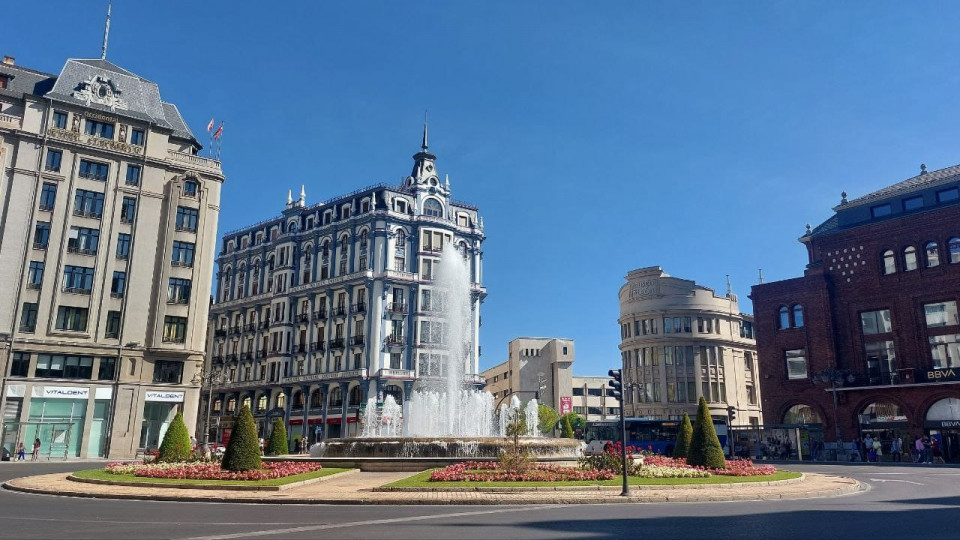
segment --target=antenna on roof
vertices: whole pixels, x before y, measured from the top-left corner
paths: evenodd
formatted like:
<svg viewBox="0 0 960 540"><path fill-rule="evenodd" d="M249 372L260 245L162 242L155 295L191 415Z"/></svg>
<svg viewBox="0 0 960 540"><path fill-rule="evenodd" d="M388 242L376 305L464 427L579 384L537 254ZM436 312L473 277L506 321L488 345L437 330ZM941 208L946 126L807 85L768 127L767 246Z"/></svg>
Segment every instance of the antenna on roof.
<svg viewBox="0 0 960 540"><path fill-rule="evenodd" d="M427 113L427 109L424 112L424 123L422 143L422 151L426 152L428 148L428 132Z"/></svg>
<svg viewBox="0 0 960 540"><path fill-rule="evenodd" d="M762 268L760 268L759 270L758 268L759 274L759 279L758 283L763 285L764 281L762 272Z"/></svg>
<svg viewBox="0 0 960 540"><path fill-rule="evenodd" d="M728 297L732 295L732 287L731 283L730 276L728 273L726 276L726 293Z"/></svg>
<svg viewBox="0 0 960 540"><path fill-rule="evenodd" d="M110 25L111 11L112 7L112 3L108 3L108 10L106 18L105 27L102 46L101 57L102 61L106 59L108 40Z"/></svg>

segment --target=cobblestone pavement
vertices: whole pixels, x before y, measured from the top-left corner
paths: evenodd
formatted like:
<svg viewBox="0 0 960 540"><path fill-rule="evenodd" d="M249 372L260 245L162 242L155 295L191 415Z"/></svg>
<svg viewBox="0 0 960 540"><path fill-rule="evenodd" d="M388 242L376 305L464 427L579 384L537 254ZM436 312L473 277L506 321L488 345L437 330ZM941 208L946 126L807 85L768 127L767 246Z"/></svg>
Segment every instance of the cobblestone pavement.
<svg viewBox="0 0 960 540"><path fill-rule="evenodd" d="M856 480L839 476L807 473L802 481L775 485L737 484L734 489L729 486L663 487L646 486L641 489L633 489L632 497L621 497L618 489L598 489L516 492L466 491L426 491L420 492L398 491L374 492L376 488L412 475L408 472L361 472L334 476L324 481L277 492L258 492L98 485L70 481L64 473L40 475L11 480L4 486L14 491L83 497L183 501L314 504L384 504L397 505L424 504L433 505L456 504L604 504L626 502L689 502L799 499L834 496L857 492L862 488Z"/></svg>

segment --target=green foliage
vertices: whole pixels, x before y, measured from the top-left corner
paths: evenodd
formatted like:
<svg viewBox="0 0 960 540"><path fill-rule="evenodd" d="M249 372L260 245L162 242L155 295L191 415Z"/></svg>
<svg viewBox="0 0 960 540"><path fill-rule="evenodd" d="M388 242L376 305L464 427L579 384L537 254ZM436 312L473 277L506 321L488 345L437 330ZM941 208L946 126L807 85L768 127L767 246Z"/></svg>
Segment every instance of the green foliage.
<svg viewBox="0 0 960 540"><path fill-rule="evenodd" d="M226 470L237 471L255 470L261 468L261 460L258 436L251 411L249 406L243 406L236 419L222 462L221 467Z"/></svg>
<svg viewBox="0 0 960 540"><path fill-rule="evenodd" d="M283 420L278 418L274 421L269 441L265 450L265 454L269 456L275 456L284 455L289 453L289 449L285 427Z"/></svg>
<svg viewBox="0 0 960 540"><path fill-rule="evenodd" d="M694 466L699 466L722 469L726 467L725 457L714 427L706 402L702 396L699 402L699 406L687 457L687 464Z"/></svg>
<svg viewBox="0 0 960 540"><path fill-rule="evenodd" d="M688 414L684 413L676 441L673 454L673 458L687 458L690 446L693 433L693 429Z"/></svg>
<svg viewBox="0 0 960 540"><path fill-rule="evenodd" d="M161 462L175 462L186 461L192 458L193 454L192 444L182 414L178 412L166 432L163 440L158 450L156 461Z"/></svg>
<svg viewBox="0 0 960 540"><path fill-rule="evenodd" d="M564 415L563 420L562 437L570 439L574 438L574 433L569 415Z"/></svg>
<svg viewBox="0 0 960 540"><path fill-rule="evenodd" d="M559 415L557 411L551 407L543 404L538 404L538 424L539 432L544 435L551 435L559 419Z"/></svg>
<svg viewBox="0 0 960 540"><path fill-rule="evenodd" d="M506 434L509 439L510 443L509 447L501 453L499 460L501 468L514 472L522 472L527 470L533 465L534 461L529 452L528 448L520 444L520 437L527 435L528 428L525 411L521 408L517 408L506 427Z"/></svg>
<svg viewBox="0 0 960 540"><path fill-rule="evenodd" d="M575 413L570 412L560 417L560 426L564 426L564 424L568 419L571 427L571 431L575 431L578 429L582 430L585 426L585 421L583 417ZM569 438L573 438L572 434Z"/></svg>

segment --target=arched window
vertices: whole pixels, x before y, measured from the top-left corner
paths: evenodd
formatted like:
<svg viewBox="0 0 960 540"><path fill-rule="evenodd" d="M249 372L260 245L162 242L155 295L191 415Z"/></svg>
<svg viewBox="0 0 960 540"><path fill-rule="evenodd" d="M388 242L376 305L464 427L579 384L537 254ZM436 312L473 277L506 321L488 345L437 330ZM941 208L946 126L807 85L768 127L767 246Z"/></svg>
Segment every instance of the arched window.
<svg viewBox="0 0 960 540"><path fill-rule="evenodd" d="M948 242L948 248L950 260L950 263L960 263L960 238L953 237Z"/></svg>
<svg viewBox="0 0 960 540"><path fill-rule="evenodd" d="M236 409L236 399L234 398L230 398L227 403L227 413L234 413Z"/></svg>
<svg viewBox="0 0 960 540"><path fill-rule="evenodd" d="M428 216L441 217L443 216L443 208L440 202L433 198L429 198L424 201L423 214Z"/></svg>
<svg viewBox="0 0 960 540"><path fill-rule="evenodd" d="M329 242L325 241L324 241L321 246L321 253L323 258L326 259L329 257L330 248L329 247Z"/></svg>
<svg viewBox="0 0 960 540"><path fill-rule="evenodd" d="M873 402L864 408L860 416L861 422L878 423L907 422L908 419L898 404L891 402Z"/></svg>
<svg viewBox="0 0 960 540"><path fill-rule="evenodd" d="M785 412L783 419L783 424L822 424L822 420L813 407L803 404L799 404L793 406Z"/></svg>
<svg viewBox="0 0 960 540"><path fill-rule="evenodd" d="M263 394L258 398L257 405L257 412L261 412L265 411L268 405L268 400L267 395Z"/></svg>
<svg viewBox="0 0 960 540"><path fill-rule="evenodd" d="M286 404L286 394L284 393L279 393L276 398L275 403L276 408L284 408Z"/></svg>
<svg viewBox="0 0 960 540"><path fill-rule="evenodd" d="M388 397L392 397L397 404L403 404L403 392L401 388L397 385L387 385L384 390L384 401Z"/></svg>
<svg viewBox="0 0 960 540"><path fill-rule="evenodd" d="M341 389L339 386L335 386L334 388L330 390L329 397L329 407L342 407L343 403L343 394Z"/></svg>
<svg viewBox="0 0 960 540"><path fill-rule="evenodd" d="M939 251L938 246L936 242L928 242L925 247L925 251L926 267L930 268L938 266L940 264L939 255Z"/></svg>
<svg viewBox="0 0 960 540"><path fill-rule="evenodd" d="M359 406L362 401L362 391L359 385L352 388L349 393L349 406Z"/></svg>
<svg viewBox="0 0 960 540"><path fill-rule="evenodd" d="M298 225L297 222L293 221L292 223L291 221L288 228L290 233L296 233L298 229Z"/></svg>
<svg viewBox="0 0 960 540"><path fill-rule="evenodd" d="M365 230L360 233L360 249L365 251L367 249L368 245L368 234L366 230Z"/></svg>
<svg viewBox="0 0 960 540"><path fill-rule="evenodd" d="M302 391L297 391L294 395L293 403L292 408L295 410L302 410L304 407L304 397Z"/></svg>
<svg viewBox="0 0 960 540"><path fill-rule="evenodd" d="M322 399L322 395L319 389L314 389L310 395L310 408L314 409L318 408L322 408L323 404Z"/></svg>
<svg viewBox="0 0 960 540"><path fill-rule="evenodd" d="M213 402L212 406L213 412L218 413L220 413L222 408L222 401L221 399L217 399Z"/></svg>
<svg viewBox="0 0 960 540"><path fill-rule="evenodd" d="M461 240L458 244L458 249L463 257L464 259L468 258L468 248L466 242L462 241Z"/></svg>
<svg viewBox="0 0 960 540"><path fill-rule="evenodd" d="M251 408L251 398L249 397L245 397L242 402L242 406L249 408Z"/></svg>
<svg viewBox="0 0 960 540"><path fill-rule="evenodd" d="M903 253L904 259L904 271L912 271L917 269L918 267L916 249L912 246L908 246L910 247L905 248Z"/></svg>
<svg viewBox="0 0 960 540"><path fill-rule="evenodd" d="M793 307L793 327L804 327L804 320L803 309L802 305L798 304Z"/></svg>
<svg viewBox="0 0 960 540"><path fill-rule="evenodd" d="M895 255L892 250L888 250L883 253L882 259L883 269L884 275L888 275L896 273L896 266Z"/></svg>
<svg viewBox="0 0 960 540"><path fill-rule="evenodd" d="M406 235L404 229L397 229L395 232L396 237L395 244L396 248L401 248L405 247Z"/></svg>
<svg viewBox="0 0 960 540"><path fill-rule="evenodd" d="M789 311L786 306L782 306L779 310L779 329L785 329L790 328Z"/></svg>

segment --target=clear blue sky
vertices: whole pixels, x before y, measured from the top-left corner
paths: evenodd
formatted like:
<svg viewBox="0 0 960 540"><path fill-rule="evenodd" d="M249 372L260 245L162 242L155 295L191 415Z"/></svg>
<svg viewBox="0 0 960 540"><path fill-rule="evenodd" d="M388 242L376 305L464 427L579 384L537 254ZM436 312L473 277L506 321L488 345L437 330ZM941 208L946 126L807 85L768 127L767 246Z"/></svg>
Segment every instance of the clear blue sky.
<svg viewBox="0 0 960 540"><path fill-rule="evenodd" d="M617 292L629 269L651 265L722 291L728 273L747 313L752 310L747 294L761 266L768 281L801 275L807 258L798 238L807 224L825 220L845 189L852 198L914 175L923 161L932 170L960 162L960 31L960 3L766 1L744 2L421 1L413 2L151 2L115 1L108 59L159 83L163 99L177 103L198 135L212 116L226 121L222 155L226 178L219 229L224 232L279 213L288 190L305 183L310 203L379 182L397 183L410 169L419 141L423 109L430 110L431 143L441 173L449 173L455 198L478 204L486 222L485 282L490 294L483 308L481 368L505 360L507 341L516 336L566 336L577 340L576 374L599 374L620 361ZM82 1L5 5L0 54L16 55L18 64L57 73L66 57L98 57L106 2Z"/></svg>

